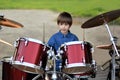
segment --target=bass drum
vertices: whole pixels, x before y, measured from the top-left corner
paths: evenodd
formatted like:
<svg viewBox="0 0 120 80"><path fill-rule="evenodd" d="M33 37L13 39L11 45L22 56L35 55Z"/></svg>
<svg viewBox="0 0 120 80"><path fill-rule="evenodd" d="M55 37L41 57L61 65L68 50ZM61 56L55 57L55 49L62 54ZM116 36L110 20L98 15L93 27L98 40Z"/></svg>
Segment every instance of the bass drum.
<svg viewBox="0 0 120 80"><path fill-rule="evenodd" d="M31 80L37 75L35 74L27 73L19 70L11 65L11 58L9 57L4 57L2 61L2 80Z"/></svg>

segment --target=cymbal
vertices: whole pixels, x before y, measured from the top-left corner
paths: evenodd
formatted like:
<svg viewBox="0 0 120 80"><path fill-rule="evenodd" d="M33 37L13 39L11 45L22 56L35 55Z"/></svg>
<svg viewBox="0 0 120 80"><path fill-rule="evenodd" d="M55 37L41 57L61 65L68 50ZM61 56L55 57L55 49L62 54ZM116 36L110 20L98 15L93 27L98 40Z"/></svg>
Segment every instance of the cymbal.
<svg viewBox="0 0 120 80"><path fill-rule="evenodd" d="M118 18L119 16L120 18L120 9L116 10L115 10L101 14L97 16L90 19L84 23L83 23L81 27L84 28L89 28L99 26L105 23L107 23Z"/></svg>
<svg viewBox="0 0 120 80"><path fill-rule="evenodd" d="M10 27L15 28L19 28L23 27L23 25L15 21L9 19L3 18L1 19L0 20L0 25Z"/></svg>
<svg viewBox="0 0 120 80"><path fill-rule="evenodd" d="M1 39L0 38L0 42L1 42L10 46L14 46L13 45Z"/></svg>
<svg viewBox="0 0 120 80"><path fill-rule="evenodd" d="M96 46L97 48L104 49L108 49L108 50L112 49L113 45L112 47L112 44L107 44L109 45L102 45ZM117 49L120 49L120 46L116 45Z"/></svg>

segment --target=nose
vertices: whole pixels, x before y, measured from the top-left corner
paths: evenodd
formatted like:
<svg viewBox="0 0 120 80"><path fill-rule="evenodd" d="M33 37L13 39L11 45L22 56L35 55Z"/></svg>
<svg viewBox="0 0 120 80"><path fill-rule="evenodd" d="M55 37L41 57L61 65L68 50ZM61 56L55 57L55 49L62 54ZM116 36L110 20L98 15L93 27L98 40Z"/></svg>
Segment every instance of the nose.
<svg viewBox="0 0 120 80"><path fill-rule="evenodd" d="M64 29L66 25L65 24L61 25L63 26Z"/></svg>

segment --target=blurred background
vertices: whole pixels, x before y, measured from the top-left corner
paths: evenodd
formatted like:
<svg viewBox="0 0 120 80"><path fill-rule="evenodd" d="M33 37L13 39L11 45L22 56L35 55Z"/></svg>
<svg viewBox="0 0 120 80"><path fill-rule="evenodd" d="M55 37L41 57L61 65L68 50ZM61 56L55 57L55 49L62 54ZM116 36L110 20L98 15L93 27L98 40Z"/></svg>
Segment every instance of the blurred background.
<svg viewBox="0 0 120 80"><path fill-rule="evenodd" d="M0 58L6 57L13 56L15 49L14 45L13 47L15 41L21 37L26 37L41 40L39 41L44 41L43 37L44 35L46 44L51 35L58 31L57 25L56 23L56 19L59 13L65 11L71 13L73 17L73 24L71 28L71 32L75 33L79 38L81 40L83 40L84 37L86 41L90 42L93 46L94 50L93 57L96 61L98 66L100 66L110 59L112 59L111 58L108 53L110 51L107 49L100 49L96 48L96 46L101 45L107 45L111 44L110 38L108 33L104 25L97 26L93 28L86 29L82 29L81 26L82 24L93 17L109 11L120 9L120 1L118 0L73 0L18 0L1 0L0 3L0 16L4 16L4 18L10 19L15 21L23 25L25 27L21 28L15 28L4 26L1 25L2 29L0 31L0 39L5 41L11 44L13 46L9 46L9 45L2 42L0 42ZM119 40L120 36L119 34L120 32L120 28L119 26L120 22L120 18L118 18L108 23L108 24L113 35L114 36L118 37L118 47L120 42ZM43 29L45 26L45 32L44 34ZM1 72L2 72L2 68L1 67ZM1 74L2 77L2 73Z"/></svg>

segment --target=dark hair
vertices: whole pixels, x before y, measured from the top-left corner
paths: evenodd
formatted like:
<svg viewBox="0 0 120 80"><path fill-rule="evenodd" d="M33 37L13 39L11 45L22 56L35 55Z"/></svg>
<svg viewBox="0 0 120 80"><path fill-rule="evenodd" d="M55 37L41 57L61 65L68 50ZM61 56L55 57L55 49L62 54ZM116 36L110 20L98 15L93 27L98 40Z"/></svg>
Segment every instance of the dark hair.
<svg viewBox="0 0 120 80"><path fill-rule="evenodd" d="M57 19L57 24L62 23L66 23L70 25L71 27L72 23L72 16L67 12L63 12L61 13L60 13Z"/></svg>

